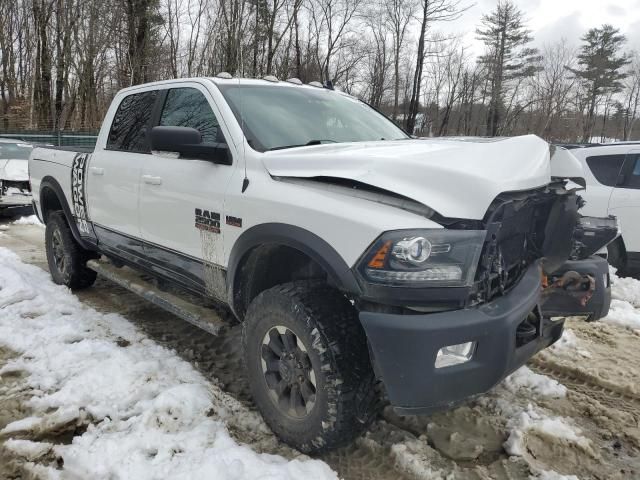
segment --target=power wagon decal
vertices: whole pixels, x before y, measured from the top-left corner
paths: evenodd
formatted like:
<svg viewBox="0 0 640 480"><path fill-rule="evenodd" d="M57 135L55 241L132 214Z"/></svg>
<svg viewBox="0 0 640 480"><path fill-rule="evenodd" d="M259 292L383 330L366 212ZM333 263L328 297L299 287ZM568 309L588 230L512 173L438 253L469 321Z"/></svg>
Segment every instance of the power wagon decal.
<svg viewBox="0 0 640 480"><path fill-rule="evenodd" d="M195 211L195 227L202 231L207 231L220 234L220 214L216 212L211 212L207 210L196 208Z"/></svg>
<svg viewBox="0 0 640 480"><path fill-rule="evenodd" d="M75 156L72 164L71 173L72 206L74 218L75 217L78 229L81 235L95 236L89 225L87 212L86 195L86 170L88 162L89 154L84 153L80 153Z"/></svg>

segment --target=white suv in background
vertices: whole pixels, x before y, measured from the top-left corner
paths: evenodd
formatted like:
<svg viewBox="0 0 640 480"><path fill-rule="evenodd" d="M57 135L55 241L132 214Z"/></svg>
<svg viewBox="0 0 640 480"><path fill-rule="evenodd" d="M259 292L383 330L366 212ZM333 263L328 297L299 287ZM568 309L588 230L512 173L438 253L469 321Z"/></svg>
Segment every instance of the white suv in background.
<svg viewBox="0 0 640 480"><path fill-rule="evenodd" d="M589 216L602 216L613 215L617 217L622 235L608 246L609 262L623 274L630 274L640 272L640 225L637 220L640 213L640 142L620 142L609 144L593 144L557 146L554 153L554 159L567 155L573 156L583 164L587 190L579 194L587 201L581 212Z"/></svg>

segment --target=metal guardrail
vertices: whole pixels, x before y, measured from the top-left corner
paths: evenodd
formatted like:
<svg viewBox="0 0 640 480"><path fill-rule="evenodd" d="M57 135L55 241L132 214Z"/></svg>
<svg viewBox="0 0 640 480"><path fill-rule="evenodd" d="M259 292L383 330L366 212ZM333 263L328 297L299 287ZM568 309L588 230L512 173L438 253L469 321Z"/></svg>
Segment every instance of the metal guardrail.
<svg viewBox="0 0 640 480"><path fill-rule="evenodd" d="M17 131L4 131L0 132L0 138L7 138L18 139L27 142L55 145L56 146L73 146L94 147L96 143L98 132L49 131L15 130Z"/></svg>

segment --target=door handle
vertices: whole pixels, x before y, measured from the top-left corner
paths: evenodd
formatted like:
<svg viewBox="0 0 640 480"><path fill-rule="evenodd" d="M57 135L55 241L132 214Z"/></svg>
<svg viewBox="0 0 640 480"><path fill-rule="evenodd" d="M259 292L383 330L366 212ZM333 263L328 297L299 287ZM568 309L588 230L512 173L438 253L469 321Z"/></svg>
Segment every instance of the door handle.
<svg viewBox="0 0 640 480"><path fill-rule="evenodd" d="M104 170L103 168L95 167L91 167L91 170L92 174L97 175L104 175Z"/></svg>
<svg viewBox="0 0 640 480"><path fill-rule="evenodd" d="M148 175L144 175L142 176L144 183L152 185L161 185L162 183L162 178L160 177Z"/></svg>

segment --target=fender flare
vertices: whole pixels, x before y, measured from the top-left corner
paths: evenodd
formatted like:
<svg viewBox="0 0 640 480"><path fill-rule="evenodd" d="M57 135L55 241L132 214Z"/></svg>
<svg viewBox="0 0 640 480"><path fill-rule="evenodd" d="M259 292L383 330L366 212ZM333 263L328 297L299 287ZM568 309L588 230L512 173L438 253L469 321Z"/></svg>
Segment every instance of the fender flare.
<svg viewBox="0 0 640 480"><path fill-rule="evenodd" d="M340 290L360 295L361 289L352 271L345 261L331 245L317 235L303 228L288 224L278 223L266 223L254 226L242 233L235 243L230 254L227 272L227 287L229 303L233 307L237 274L242 261L249 252L256 247L266 244L277 244L293 248L307 255L321 266L325 271L330 279Z"/></svg>
<svg viewBox="0 0 640 480"><path fill-rule="evenodd" d="M45 176L41 181L38 196L40 203L40 207L43 223L46 223L47 218L45 213L47 210L43 198L43 191L46 189L51 189L56 196L61 206L66 219L70 227L74 239L84 248L90 250L95 250L95 247L87 243L81 236L65 195L61 186L55 178L51 176Z"/></svg>

